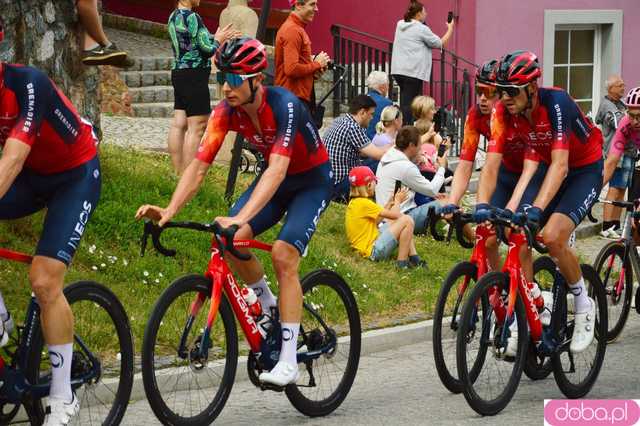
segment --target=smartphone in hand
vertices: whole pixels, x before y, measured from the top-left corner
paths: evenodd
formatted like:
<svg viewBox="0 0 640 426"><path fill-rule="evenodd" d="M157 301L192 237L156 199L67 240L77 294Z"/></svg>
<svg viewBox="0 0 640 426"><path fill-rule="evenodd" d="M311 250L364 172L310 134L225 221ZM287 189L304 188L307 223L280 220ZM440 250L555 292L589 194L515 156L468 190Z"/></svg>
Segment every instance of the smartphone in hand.
<svg viewBox="0 0 640 426"><path fill-rule="evenodd" d="M438 157L442 157L445 155L447 148L447 147L444 141L439 145L437 155Z"/></svg>
<svg viewBox="0 0 640 426"><path fill-rule="evenodd" d="M453 11L449 11L448 14L447 19L447 23L451 23L453 21L454 17Z"/></svg>
<svg viewBox="0 0 640 426"><path fill-rule="evenodd" d="M398 180L395 181L394 196L400 190L402 186L402 182Z"/></svg>

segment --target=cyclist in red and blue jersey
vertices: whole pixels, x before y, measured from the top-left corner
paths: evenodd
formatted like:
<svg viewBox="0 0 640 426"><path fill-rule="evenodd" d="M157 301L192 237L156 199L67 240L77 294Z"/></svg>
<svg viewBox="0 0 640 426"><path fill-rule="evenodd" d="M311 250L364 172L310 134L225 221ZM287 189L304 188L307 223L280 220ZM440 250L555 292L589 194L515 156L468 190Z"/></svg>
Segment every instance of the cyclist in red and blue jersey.
<svg viewBox="0 0 640 426"><path fill-rule="evenodd" d="M507 140L525 141L528 147L534 150L548 167L545 177L531 205L526 208L526 220L536 229L545 223L543 234L544 242L567 282L575 301L575 326L570 347L571 352L578 353L586 349L594 338L596 303L588 296L577 256L569 246L570 236L597 199L601 189L603 168L602 153L603 138L600 130L591 123L566 91L556 88L539 88L537 82L541 72L536 54L525 51L516 51L503 57L498 68L496 83L504 107L496 110L492 124L492 131L502 132Z"/></svg>
<svg viewBox="0 0 640 426"><path fill-rule="evenodd" d="M80 117L73 105L44 73L34 68L0 62L0 145L2 149L0 160L0 220L10 220L24 217L47 208L44 224L30 269L29 278L41 311L40 316L44 338L47 344L52 367L52 381L49 399L50 413L45 421L45 425L64 425L79 411L79 403L71 388L70 380L73 345L73 314L62 291L65 274L100 196L101 182L100 167L96 149L97 142L91 125ZM5 336L10 332L13 324L0 295L0 329ZM0 19L0 44L3 38L2 23Z"/></svg>
<svg viewBox="0 0 640 426"><path fill-rule="evenodd" d="M225 73L224 98L212 113L196 159L187 167L167 208L145 205L137 211L137 218L147 217L165 224L194 196L211 164L218 152L228 131L237 131L251 144L261 151L269 165L241 196L232 208L229 216L214 219L223 227L238 225L237 239L250 239L275 226L286 213L286 219L273 246L272 261L280 289L279 306L282 330L282 340L279 361L273 369L260 375L261 382L282 386L296 381L299 376L296 355L298 334L302 311L302 293L299 277L299 262L316 228L320 216L329 204L333 188L332 172L327 152L307 108L295 95L283 88L263 86L263 71L267 66L265 47L258 41L249 37L225 41L215 56L216 67ZM249 261L230 259L243 280L258 294L264 313L268 315L276 304L276 300L264 279L264 268L253 255Z"/></svg>

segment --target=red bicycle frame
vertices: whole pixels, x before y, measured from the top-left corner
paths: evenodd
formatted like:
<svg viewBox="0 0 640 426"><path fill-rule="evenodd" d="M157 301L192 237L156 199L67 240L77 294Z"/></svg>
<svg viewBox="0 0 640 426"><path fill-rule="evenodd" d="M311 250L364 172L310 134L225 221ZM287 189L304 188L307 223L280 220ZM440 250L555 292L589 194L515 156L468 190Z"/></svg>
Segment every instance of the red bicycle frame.
<svg viewBox="0 0 640 426"><path fill-rule="evenodd" d="M490 295L490 301L499 322L504 322L505 316L510 319L515 312L516 294L520 294L525 305L525 309L527 320L529 326L531 339L535 341L541 340L542 334L542 325L539 314L526 279L523 272L519 254L522 247L528 245L527 237L523 232L517 231L510 232L508 254L502 272L507 273L509 277L509 296L506 308L499 297L491 297L498 294Z"/></svg>
<svg viewBox="0 0 640 426"><path fill-rule="evenodd" d="M241 294L240 288L232 272L223 257L215 237L212 238L211 257L205 275L212 283L211 296L211 304L207 318L207 336L216 318L222 297L222 292L224 291L252 351L259 352L262 336L253 317L250 313L248 306ZM267 251L273 250L271 245L254 240L234 240L233 244L235 248L252 248ZM200 293L190 307L191 316L196 317L207 297Z"/></svg>
<svg viewBox="0 0 640 426"><path fill-rule="evenodd" d="M488 272L489 268L488 258L486 248L486 242L488 238L496 235L495 231L491 228L482 225L478 225L475 234L475 242L469 262L477 266L477 273L476 282L481 277ZM458 287L458 295L460 296L465 293L469 284L470 276L465 276L462 285Z"/></svg>

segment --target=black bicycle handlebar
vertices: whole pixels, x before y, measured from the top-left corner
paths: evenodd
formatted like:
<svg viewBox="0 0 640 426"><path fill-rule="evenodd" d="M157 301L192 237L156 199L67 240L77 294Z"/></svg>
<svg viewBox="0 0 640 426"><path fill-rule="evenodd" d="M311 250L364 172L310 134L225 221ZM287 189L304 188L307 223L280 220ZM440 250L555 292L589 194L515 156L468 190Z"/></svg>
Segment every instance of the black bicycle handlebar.
<svg viewBox="0 0 640 426"><path fill-rule="evenodd" d="M216 239L223 255L225 250L240 260L249 260L252 255L240 253L233 245L234 237L238 229L237 224L227 228L221 227L217 222L204 224L195 222L169 222L161 227L151 221L145 221L143 233L141 240L141 256L144 256L149 236L151 236L153 246L161 254L168 257L172 257L176 255L176 249L169 249L162 245L160 239L161 233L170 228L178 228L194 230L203 232L212 233Z"/></svg>

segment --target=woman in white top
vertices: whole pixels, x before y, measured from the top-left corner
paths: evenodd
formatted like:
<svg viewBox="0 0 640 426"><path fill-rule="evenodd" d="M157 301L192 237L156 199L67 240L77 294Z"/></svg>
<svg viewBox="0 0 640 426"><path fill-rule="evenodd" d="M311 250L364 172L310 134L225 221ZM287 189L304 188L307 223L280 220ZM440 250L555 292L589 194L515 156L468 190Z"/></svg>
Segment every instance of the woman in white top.
<svg viewBox="0 0 640 426"><path fill-rule="evenodd" d="M447 23L447 31L441 38L434 34L429 27L424 24L427 14L422 3L412 0L403 19L397 23L392 53L391 73L400 87L400 105L403 113L405 124L411 124L411 103L414 98L422 93L423 82L430 79L432 63L432 48L443 48L447 43L453 32L454 22Z"/></svg>

